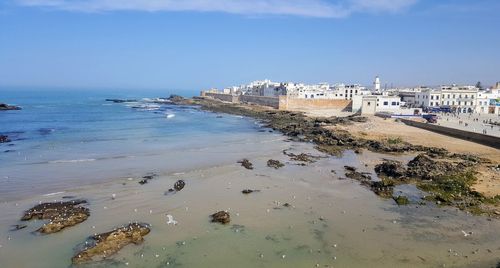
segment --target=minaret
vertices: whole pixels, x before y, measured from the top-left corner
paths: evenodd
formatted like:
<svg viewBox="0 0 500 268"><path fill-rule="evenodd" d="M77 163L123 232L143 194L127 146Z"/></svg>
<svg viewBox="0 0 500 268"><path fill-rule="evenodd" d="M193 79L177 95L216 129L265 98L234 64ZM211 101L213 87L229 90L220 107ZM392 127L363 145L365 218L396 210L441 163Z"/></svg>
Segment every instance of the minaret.
<svg viewBox="0 0 500 268"><path fill-rule="evenodd" d="M380 80L380 79L377 75L374 82L374 91L376 92L380 92L381 87Z"/></svg>

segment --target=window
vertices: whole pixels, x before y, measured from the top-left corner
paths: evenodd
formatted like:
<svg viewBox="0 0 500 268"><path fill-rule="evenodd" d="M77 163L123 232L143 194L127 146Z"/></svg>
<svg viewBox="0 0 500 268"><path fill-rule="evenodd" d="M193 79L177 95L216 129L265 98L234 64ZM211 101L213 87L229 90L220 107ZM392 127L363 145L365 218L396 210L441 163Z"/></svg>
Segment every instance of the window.
<svg viewBox="0 0 500 268"><path fill-rule="evenodd" d="M396 102L391 102L392 107L393 106L396 106L397 105Z"/></svg>
<svg viewBox="0 0 500 268"><path fill-rule="evenodd" d="M447 96L448 100L450 98L450 94L448 94Z"/></svg>
<svg viewBox="0 0 500 268"><path fill-rule="evenodd" d="M461 101L458 101L458 105L461 105Z"/></svg>
<svg viewBox="0 0 500 268"><path fill-rule="evenodd" d="M474 95L471 95L471 99L474 99Z"/></svg>
<svg viewBox="0 0 500 268"><path fill-rule="evenodd" d="M367 106L371 106L371 102L367 102Z"/></svg>
<svg viewBox="0 0 500 268"><path fill-rule="evenodd" d="M450 105L450 101L447 101L447 105Z"/></svg>
<svg viewBox="0 0 500 268"><path fill-rule="evenodd" d="M383 104L385 106L389 105L388 104L388 101L384 101Z"/></svg>
<svg viewBox="0 0 500 268"><path fill-rule="evenodd" d="M455 94L453 94L453 98L455 98Z"/></svg>
<svg viewBox="0 0 500 268"><path fill-rule="evenodd" d="M435 104L432 102L430 102L430 106L433 106Z"/></svg>
<svg viewBox="0 0 500 268"><path fill-rule="evenodd" d="M436 96L436 100L439 100L439 96Z"/></svg>
<svg viewBox="0 0 500 268"><path fill-rule="evenodd" d="M434 98L433 94L432 96L431 94L431 100L435 99Z"/></svg>

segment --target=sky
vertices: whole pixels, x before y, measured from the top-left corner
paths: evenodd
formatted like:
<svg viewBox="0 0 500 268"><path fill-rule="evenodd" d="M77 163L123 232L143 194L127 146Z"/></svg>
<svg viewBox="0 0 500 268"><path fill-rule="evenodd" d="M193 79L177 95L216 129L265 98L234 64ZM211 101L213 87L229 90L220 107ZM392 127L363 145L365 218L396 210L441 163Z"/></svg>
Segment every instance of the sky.
<svg viewBox="0 0 500 268"><path fill-rule="evenodd" d="M360 83L370 87L375 76L380 76L383 84L398 86L436 85L455 83L492 85L500 79L500 1L496 0L0 0L0 87L29 88L173 89L178 90L199 90L214 87L218 88L249 83L254 80L269 79L280 82L288 81L309 83L328 82Z"/></svg>

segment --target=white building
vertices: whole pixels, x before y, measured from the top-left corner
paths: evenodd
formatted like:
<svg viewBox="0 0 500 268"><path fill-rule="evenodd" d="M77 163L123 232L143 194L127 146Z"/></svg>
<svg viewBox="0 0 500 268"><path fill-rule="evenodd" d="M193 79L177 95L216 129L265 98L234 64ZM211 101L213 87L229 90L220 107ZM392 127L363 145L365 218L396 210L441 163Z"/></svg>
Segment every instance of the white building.
<svg viewBox="0 0 500 268"><path fill-rule="evenodd" d="M416 107L439 107L442 105L441 100L442 99L441 95L441 91L437 90L427 89L425 89L415 93L415 98L414 102Z"/></svg>
<svg viewBox="0 0 500 268"><path fill-rule="evenodd" d="M380 79L377 75L375 78L374 85L374 91L378 93L381 92L381 86Z"/></svg>

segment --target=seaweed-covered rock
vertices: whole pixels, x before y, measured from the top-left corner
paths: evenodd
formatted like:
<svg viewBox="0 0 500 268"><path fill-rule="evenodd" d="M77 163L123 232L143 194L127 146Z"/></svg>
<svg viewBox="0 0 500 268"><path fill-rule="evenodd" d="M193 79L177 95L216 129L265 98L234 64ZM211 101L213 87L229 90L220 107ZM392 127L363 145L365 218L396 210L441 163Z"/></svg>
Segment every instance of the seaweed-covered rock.
<svg viewBox="0 0 500 268"><path fill-rule="evenodd" d="M58 232L67 227L73 226L86 220L90 215L89 209L80 205L87 202L84 200L74 200L72 201L63 202L43 203L38 205L26 211L21 219L23 221L27 221L33 219L49 220L49 222L45 224L36 231L47 234Z"/></svg>
<svg viewBox="0 0 500 268"><path fill-rule="evenodd" d="M314 156L309 154L303 153L298 154L290 153L285 150L285 151L282 152L289 157L290 157L291 160L300 162L309 163L314 163L318 157Z"/></svg>
<svg viewBox="0 0 500 268"><path fill-rule="evenodd" d="M371 181L371 179L372 179L370 175L356 171L356 168L354 167L348 166L344 166L347 172L346 171L345 176L351 179L357 180L365 183Z"/></svg>
<svg viewBox="0 0 500 268"><path fill-rule="evenodd" d="M244 167L247 169L251 170L253 169L253 165L248 159L244 159L237 162L238 163L239 163Z"/></svg>
<svg viewBox="0 0 500 268"><path fill-rule="evenodd" d="M11 142L11 141L8 136L4 135L0 135L0 143L6 143Z"/></svg>
<svg viewBox="0 0 500 268"><path fill-rule="evenodd" d="M446 161L437 161L433 159L425 154L420 154L408 163L408 169L407 174L409 177L413 177L422 179L427 180L435 179L441 176L446 176L455 173L459 172L463 172L463 168L456 165L450 162Z"/></svg>
<svg viewBox="0 0 500 268"><path fill-rule="evenodd" d="M404 177L406 174L406 169L401 162L393 160L384 160L384 162L375 166L375 170L378 175L385 176L391 178L399 179Z"/></svg>
<svg viewBox="0 0 500 268"><path fill-rule="evenodd" d="M407 197L405 196L396 196L398 197L393 197L393 198L398 205L400 206L404 205L408 205L409 203L409 201Z"/></svg>
<svg viewBox="0 0 500 268"><path fill-rule="evenodd" d="M230 214L227 212L224 211L220 211L211 215L212 220L211 221L213 222L217 222L222 224L226 224L230 222Z"/></svg>
<svg viewBox="0 0 500 268"><path fill-rule="evenodd" d="M72 258L72 264L80 264L89 262L102 260L116 253L124 247L130 244L139 244L143 242L144 238L150 231L150 227L148 224L138 223L133 223L113 230L109 232L95 235L90 237L86 243L85 247Z"/></svg>
<svg viewBox="0 0 500 268"><path fill-rule="evenodd" d="M386 198L391 198L393 195L394 185L393 181L386 179L382 179L384 180L371 182L370 187L371 190L376 194L381 197Z"/></svg>
<svg viewBox="0 0 500 268"><path fill-rule="evenodd" d="M278 169L284 166L285 165L278 160L269 159L267 162L267 166L270 167L277 169Z"/></svg>

